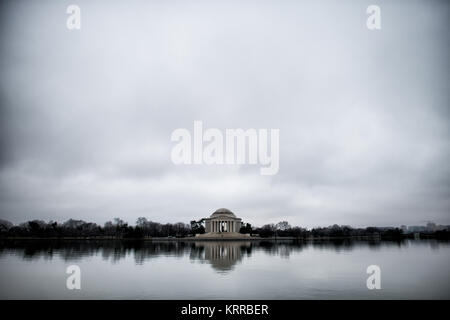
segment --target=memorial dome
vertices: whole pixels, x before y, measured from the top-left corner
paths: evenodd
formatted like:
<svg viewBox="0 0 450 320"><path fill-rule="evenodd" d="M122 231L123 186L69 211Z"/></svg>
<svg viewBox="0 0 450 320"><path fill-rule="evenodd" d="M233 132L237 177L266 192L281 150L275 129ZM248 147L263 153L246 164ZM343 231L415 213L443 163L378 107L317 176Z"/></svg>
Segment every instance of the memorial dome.
<svg viewBox="0 0 450 320"><path fill-rule="evenodd" d="M223 216L236 217L235 214L228 209L224 208L221 208L217 210L211 215L211 218L218 216Z"/></svg>

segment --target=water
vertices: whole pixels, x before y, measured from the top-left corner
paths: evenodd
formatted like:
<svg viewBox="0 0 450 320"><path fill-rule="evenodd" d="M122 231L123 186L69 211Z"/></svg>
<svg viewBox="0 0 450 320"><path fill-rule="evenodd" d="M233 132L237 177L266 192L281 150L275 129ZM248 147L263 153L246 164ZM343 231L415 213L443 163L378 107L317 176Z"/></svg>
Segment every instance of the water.
<svg viewBox="0 0 450 320"><path fill-rule="evenodd" d="M324 242L253 242L237 241L215 242L211 241L197 242L69 241L40 241L28 241L0 242L0 299L7 299L450 299L450 243L433 240L407 240L399 242L336 241ZM81 290L67 290L66 285L66 268L70 265L78 265L81 269ZM367 290L366 281L369 276L366 272L368 265L378 265L381 269L381 290Z"/></svg>

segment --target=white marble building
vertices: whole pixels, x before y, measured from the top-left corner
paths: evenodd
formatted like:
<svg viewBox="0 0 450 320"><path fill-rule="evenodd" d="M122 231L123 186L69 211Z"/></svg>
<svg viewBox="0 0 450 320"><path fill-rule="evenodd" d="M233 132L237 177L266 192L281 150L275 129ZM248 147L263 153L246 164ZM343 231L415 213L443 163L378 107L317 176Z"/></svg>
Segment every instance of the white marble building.
<svg viewBox="0 0 450 320"><path fill-rule="evenodd" d="M208 235L208 233L238 233L241 227L241 223L242 219L236 217L234 213L229 210L225 208L222 208L215 211L210 217L204 219L205 223L205 231Z"/></svg>

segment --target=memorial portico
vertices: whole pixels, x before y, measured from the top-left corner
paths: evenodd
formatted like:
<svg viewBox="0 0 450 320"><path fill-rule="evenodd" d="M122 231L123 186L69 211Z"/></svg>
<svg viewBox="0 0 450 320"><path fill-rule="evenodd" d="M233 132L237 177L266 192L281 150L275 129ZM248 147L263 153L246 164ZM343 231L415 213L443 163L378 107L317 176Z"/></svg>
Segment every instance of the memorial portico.
<svg viewBox="0 0 450 320"><path fill-rule="evenodd" d="M241 218L237 218L230 210L223 208L217 210L208 218L204 219L205 223L205 233L238 233L241 227Z"/></svg>

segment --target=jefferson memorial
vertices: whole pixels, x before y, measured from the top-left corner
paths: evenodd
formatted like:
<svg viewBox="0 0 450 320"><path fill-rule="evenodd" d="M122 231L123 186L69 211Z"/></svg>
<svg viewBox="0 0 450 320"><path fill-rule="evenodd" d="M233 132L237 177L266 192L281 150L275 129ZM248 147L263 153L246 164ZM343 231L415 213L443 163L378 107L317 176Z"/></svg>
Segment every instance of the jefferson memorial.
<svg viewBox="0 0 450 320"><path fill-rule="evenodd" d="M234 213L227 209L222 208L217 210L208 218L204 218L203 220L205 223L205 234L196 234L195 237L197 238L213 240L240 240L249 239L252 237L247 234L243 234L239 233L242 223L242 219L237 217Z"/></svg>
<svg viewBox="0 0 450 320"><path fill-rule="evenodd" d="M225 232L230 233L238 233L241 227L241 218L237 218L234 213L229 210L225 208L222 208L215 211L210 217L204 219L205 223L205 233L220 233Z"/></svg>

